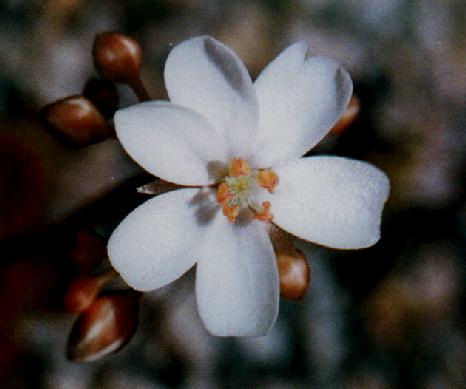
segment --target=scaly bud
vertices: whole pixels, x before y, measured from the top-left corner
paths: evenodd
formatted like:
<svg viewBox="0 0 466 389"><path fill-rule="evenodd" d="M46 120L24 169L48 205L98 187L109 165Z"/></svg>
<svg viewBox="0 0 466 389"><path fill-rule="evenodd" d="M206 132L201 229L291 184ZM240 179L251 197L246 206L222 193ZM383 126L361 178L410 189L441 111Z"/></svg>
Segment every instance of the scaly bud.
<svg viewBox="0 0 466 389"><path fill-rule="evenodd" d="M139 301L141 293L130 290L121 290L109 292L96 299L79 317L75 323L70 334L67 347L67 357L71 360L77 362L84 362L96 360L109 354L116 352L125 346L130 340L136 331L138 322Z"/></svg>
<svg viewBox="0 0 466 389"><path fill-rule="evenodd" d="M119 106L119 95L115 85L111 81L103 79L93 78L86 83L83 91L83 95L87 98L94 103L98 110L107 118L112 118Z"/></svg>
<svg viewBox="0 0 466 389"><path fill-rule="evenodd" d="M94 42L93 52L94 62L96 68L102 77L114 82L125 83L131 86L141 101L150 100L147 92L141 82L139 77L141 58L141 49L138 43L128 36L121 34L106 32L97 35Z"/></svg>
<svg viewBox="0 0 466 389"><path fill-rule="evenodd" d="M90 100L82 96L71 96L46 106L42 111L43 116L49 126L53 135L58 139L73 147L83 147L104 140L110 136L112 132L105 119Z"/></svg>
<svg viewBox="0 0 466 389"><path fill-rule="evenodd" d="M88 308L93 303L102 287L114 278L118 274L113 270L97 276L85 275L76 277L69 285L64 298L64 306L66 311L75 313L82 312Z"/></svg>
<svg viewBox="0 0 466 389"><path fill-rule="evenodd" d="M275 252L279 272L280 286L280 293L283 298L294 300L298 300L302 299L310 284L311 270L307 262L304 254L299 250L295 248L293 250L289 248Z"/></svg>
<svg viewBox="0 0 466 389"><path fill-rule="evenodd" d="M357 96L353 94L351 98L345 111L331 130L331 133L335 134L339 134L341 133L352 124L357 117L360 111L360 102Z"/></svg>

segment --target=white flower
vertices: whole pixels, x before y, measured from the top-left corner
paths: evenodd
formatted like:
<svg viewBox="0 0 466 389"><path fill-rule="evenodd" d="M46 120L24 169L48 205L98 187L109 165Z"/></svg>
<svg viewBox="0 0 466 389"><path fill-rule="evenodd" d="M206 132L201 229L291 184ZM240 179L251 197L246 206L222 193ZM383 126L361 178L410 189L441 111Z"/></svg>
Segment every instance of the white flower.
<svg viewBox="0 0 466 389"><path fill-rule="evenodd" d="M167 181L188 187L154 197L129 214L112 234L108 246L110 261L129 285L139 290L153 290L174 281L197 262L196 293L199 312L206 327L212 334L222 336L255 336L267 334L278 314L279 282L274 252L268 233L269 221L300 238L334 248L351 249L372 246L379 238L381 212L389 190L389 180L380 170L364 162L330 156L299 158L311 147L323 138L345 109L352 93L352 83L348 73L329 59L310 55L307 45L301 42L290 46L271 63L253 83L240 59L228 48L212 38L203 36L191 39L176 46L168 56L165 69L165 82L171 102L158 101L143 103L118 111L115 116L116 133L129 155L149 172Z"/></svg>

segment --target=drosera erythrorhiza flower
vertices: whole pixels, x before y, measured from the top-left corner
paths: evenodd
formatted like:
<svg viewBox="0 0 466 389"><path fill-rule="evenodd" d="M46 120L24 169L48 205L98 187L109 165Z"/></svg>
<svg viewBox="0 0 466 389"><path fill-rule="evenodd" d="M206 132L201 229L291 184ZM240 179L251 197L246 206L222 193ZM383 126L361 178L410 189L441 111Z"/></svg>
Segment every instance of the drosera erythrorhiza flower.
<svg viewBox="0 0 466 389"><path fill-rule="evenodd" d="M118 138L131 157L149 172L169 182L187 186L152 198L128 215L112 234L107 247L111 263L129 285L138 290L153 290L174 281L196 263L196 294L199 313L206 327L212 334L222 336L257 336L267 334L278 314L279 286L277 266L269 232L271 223L302 239L335 248L350 249L369 247L379 240L381 212L389 191L389 182L384 173L370 164L345 158L326 156L299 158L311 147L321 140L344 111L352 94L352 83L348 73L329 59L311 55L308 46L302 42L291 45L278 56L253 83L240 59L228 48L211 37L201 36L183 42L170 51L165 68L165 79L170 101L146 102L118 111L115 116L115 125Z"/></svg>

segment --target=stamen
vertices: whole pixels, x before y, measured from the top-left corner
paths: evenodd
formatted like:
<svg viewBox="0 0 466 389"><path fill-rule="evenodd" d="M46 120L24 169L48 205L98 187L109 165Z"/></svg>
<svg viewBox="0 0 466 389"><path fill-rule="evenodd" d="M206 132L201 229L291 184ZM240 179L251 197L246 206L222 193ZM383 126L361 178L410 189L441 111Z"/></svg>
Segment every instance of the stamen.
<svg viewBox="0 0 466 389"><path fill-rule="evenodd" d="M237 158L235 158L231 163L230 168L230 172L231 176L236 177L238 177L242 175L247 175L251 173L251 169L248 163L248 162L243 159Z"/></svg>
<svg viewBox="0 0 466 389"><path fill-rule="evenodd" d="M265 169L267 170L261 170L259 173L257 178L259 186L262 188L267 189L269 193L273 193L273 192L279 181L278 176L275 172L270 169Z"/></svg>
<svg viewBox="0 0 466 389"><path fill-rule="evenodd" d="M239 214L239 206L231 206L231 207L225 204L223 204L223 214L228 218L229 222L233 223L236 219Z"/></svg>
<svg viewBox="0 0 466 389"><path fill-rule="evenodd" d="M270 214L270 210L271 204L269 201L265 201L261 203L263 208L261 212L257 212L256 210L253 210L254 214L253 218L259 220L264 221L271 222L274 216Z"/></svg>
<svg viewBox="0 0 466 389"><path fill-rule="evenodd" d="M231 200L232 196L230 192L229 187L227 183L223 182L219 186L217 190L216 197L218 203L223 204L230 200Z"/></svg>

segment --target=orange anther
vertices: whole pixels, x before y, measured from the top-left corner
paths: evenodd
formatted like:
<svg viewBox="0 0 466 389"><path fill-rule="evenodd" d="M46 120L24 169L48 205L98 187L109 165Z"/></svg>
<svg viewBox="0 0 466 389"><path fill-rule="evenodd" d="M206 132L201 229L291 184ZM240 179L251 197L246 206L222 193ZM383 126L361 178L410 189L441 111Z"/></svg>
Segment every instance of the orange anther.
<svg viewBox="0 0 466 389"><path fill-rule="evenodd" d="M263 209L261 212L253 211L254 213L254 219L271 222L273 218L273 216L274 215L270 214L270 210L271 204L269 203L271 202L265 201L262 203Z"/></svg>
<svg viewBox="0 0 466 389"><path fill-rule="evenodd" d="M247 161L244 160L239 158L235 158L231 163L230 168L230 172L231 176L236 177L243 175L247 175L251 173L251 169Z"/></svg>
<svg viewBox="0 0 466 389"><path fill-rule="evenodd" d="M217 202L221 204L223 204L229 200L230 200L232 196L231 196L228 185L225 182L220 184L217 190L216 197Z"/></svg>
<svg viewBox="0 0 466 389"><path fill-rule="evenodd" d="M231 207L225 204L223 204L223 214L228 218L229 222L233 223L236 219L239 214L239 207L237 206L233 206Z"/></svg>
<svg viewBox="0 0 466 389"><path fill-rule="evenodd" d="M269 193L273 193L273 192L275 188L278 184L279 180L278 176L274 171L270 169L265 169L267 170L261 170L258 175L258 183L261 188L267 189Z"/></svg>

